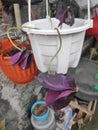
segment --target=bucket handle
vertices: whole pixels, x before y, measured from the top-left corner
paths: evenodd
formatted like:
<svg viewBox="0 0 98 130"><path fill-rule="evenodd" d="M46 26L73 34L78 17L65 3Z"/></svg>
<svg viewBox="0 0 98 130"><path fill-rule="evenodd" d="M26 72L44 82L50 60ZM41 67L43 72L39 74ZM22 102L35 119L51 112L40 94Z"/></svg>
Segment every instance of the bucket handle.
<svg viewBox="0 0 98 130"><path fill-rule="evenodd" d="M28 0L28 15L29 23L31 23L31 0ZM88 17L87 18L89 22L91 21L90 16L90 0L87 0L87 11ZM48 12L49 8L48 4L48 0L46 0L46 17L49 18L50 17Z"/></svg>

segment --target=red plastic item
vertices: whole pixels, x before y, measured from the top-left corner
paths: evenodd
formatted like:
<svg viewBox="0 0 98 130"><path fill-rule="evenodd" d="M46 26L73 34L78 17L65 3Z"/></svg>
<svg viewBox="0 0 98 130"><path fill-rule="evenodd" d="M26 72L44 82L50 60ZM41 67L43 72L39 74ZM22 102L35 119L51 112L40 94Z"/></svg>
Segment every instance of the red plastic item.
<svg viewBox="0 0 98 130"><path fill-rule="evenodd" d="M91 28L86 31L86 35L88 36L92 36L96 38L98 38L98 15L96 11L95 12L95 16L93 18L93 28Z"/></svg>
<svg viewBox="0 0 98 130"><path fill-rule="evenodd" d="M4 56L5 53L10 51L14 49L15 48L10 42L8 39L4 39L6 40L1 40L0 43L0 66L5 75L12 81L17 84L26 84L33 81L35 76L37 76L39 72L36 65L34 59L33 61L29 68L28 68L24 70L23 70L17 65L13 66L11 63L10 58L12 57L8 56ZM16 43L20 48L22 46L26 46L24 47L29 48L32 46L25 44L21 44L20 46L19 45L16 41L14 41L15 45Z"/></svg>

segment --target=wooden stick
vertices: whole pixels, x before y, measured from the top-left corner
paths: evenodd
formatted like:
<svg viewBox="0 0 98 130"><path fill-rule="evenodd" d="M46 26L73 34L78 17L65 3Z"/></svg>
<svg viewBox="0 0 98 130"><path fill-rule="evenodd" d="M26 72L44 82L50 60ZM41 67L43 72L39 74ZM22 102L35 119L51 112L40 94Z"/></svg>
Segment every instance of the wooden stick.
<svg viewBox="0 0 98 130"><path fill-rule="evenodd" d="M90 56L89 59L91 60L93 58L94 52L97 50L95 48L91 48Z"/></svg>
<svg viewBox="0 0 98 130"><path fill-rule="evenodd" d="M16 22L16 26L21 26L21 17L19 4L13 4L14 8L15 18Z"/></svg>

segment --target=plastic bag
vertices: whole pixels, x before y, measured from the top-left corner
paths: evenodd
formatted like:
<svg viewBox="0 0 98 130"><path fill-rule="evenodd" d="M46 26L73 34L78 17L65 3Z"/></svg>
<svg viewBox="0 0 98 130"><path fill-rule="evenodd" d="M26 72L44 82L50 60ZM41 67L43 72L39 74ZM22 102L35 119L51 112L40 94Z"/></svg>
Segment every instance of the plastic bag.
<svg viewBox="0 0 98 130"><path fill-rule="evenodd" d="M58 91L48 90L48 92L46 98L46 103L48 106L51 105L53 106L55 110L59 110L67 106L72 99L74 95L76 92L76 90L72 90Z"/></svg>
<svg viewBox="0 0 98 130"><path fill-rule="evenodd" d="M65 130L71 130L73 122L73 120L75 116L74 114L73 116L73 112L71 107L69 106L68 106L64 108L59 111L55 112L58 113L56 112L61 113L63 113L62 120L64 122L61 122L57 121L57 125L60 129ZM59 119L60 119L60 118L59 117Z"/></svg>
<svg viewBox="0 0 98 130"><path fill-rule="evenodd" d="M63 74L59 74L55 73L53 76L53 74L43 73L43 75L42 73L38 79L42 86L48 89L56 91L69 90L73 90L76 86L75 80L74 77L70 76L64 76Z"/></svg>
<svg viewBox="0 0 98 130"><path fill-rule="evenodd" d="M44 73L38 78L40 79L38 79L42 86L48 89L48 91L46 97L46 104L48 105L52 105L56 111L57 110L60 109L68 105L71 100L73 97L73 96L76 92L76 86L75 79L73 77L69 76L64 76L63 74L59 74L55 73L54 75L46 73Z"/></svg>

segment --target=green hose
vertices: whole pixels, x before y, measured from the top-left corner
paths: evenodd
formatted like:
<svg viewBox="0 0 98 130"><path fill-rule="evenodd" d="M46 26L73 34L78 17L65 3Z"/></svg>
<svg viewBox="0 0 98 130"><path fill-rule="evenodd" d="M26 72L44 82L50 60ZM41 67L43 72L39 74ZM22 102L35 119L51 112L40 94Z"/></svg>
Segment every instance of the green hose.
<svg viewBox="0 0 98 130"><path fill-rule="evenodd" d="M20 27L12 27L8 28L7 33L8 38L12 45L19 50L22 51L22 49L17 46L12 40L10 36L10 31L17 29L21 29L25 28L32 29L40 29L38 28L34 28L26 26L22 26Z"/></svg>
<svg viewBox="0 0 98 130"><path fill-rule="evenodd" d="M62 42L61 35L58 29L59 28L55 28L57 31L60 43L59 49L57 51L50 61L48 65L48 74L52 73L50 72L50 68L51 64L54 59L58 54L60 51L62 46Z"/></svg>

